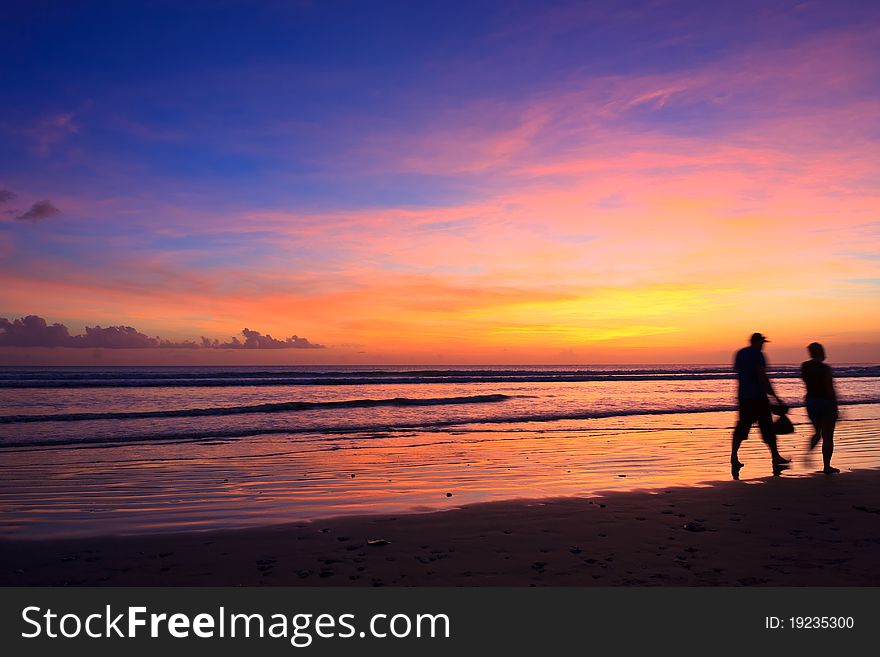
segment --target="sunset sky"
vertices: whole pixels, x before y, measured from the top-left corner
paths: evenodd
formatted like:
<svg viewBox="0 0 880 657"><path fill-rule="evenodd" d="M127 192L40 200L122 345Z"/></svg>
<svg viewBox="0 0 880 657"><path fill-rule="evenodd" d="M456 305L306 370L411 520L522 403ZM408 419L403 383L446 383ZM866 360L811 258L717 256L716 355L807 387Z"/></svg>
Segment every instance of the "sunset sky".
<svg viewBox="0 0 880 657"><path fill-rule="evenodd" d="M831 362L880 362L880 3L872 2L315 2L5 2L0 29L0 318L39 316L79 334L88 326L127 326L167 340L229 339L246 327L283 340L295 334L324 349L110 349L1 347L0 363L495 363L500 364L726 362L756 329L768 335L771 362L799 362L809 341L825 342Z"/></svg>

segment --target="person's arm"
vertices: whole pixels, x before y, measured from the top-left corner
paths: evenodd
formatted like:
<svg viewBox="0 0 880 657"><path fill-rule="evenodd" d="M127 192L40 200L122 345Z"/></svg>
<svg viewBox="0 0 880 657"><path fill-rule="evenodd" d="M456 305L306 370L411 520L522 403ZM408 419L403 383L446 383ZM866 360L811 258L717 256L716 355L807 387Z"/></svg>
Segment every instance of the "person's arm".
<svg viewBox="0 0 880 657"><path fill-rule="evenodd" d="M832 401L834 409L834 419L839 420L841 416L840 413L836 392L833 381L833 375L830 366L825 366L825 375L826 379L825 382L830 399Z"/></svg>
<svg viewBox="0 0 880 657"><path fill-rule="evenodd" d="M759 354L759 361L757 365L758 377L761 382L766 394L775 398L778 403L782 403L780 399L773 388L772 384L766 372L766 360L763 356L763 354Z"/></svg>
<svg viewBox="0 0 880 657"><path fill-rule="evenodd" d="M826 366L825 371L825 382L826 390L830 398L836 405L837 399L835 388L833 382L833 378L832 371L830 366Z"/></svg>
<svg viewBox="0 0 880 657"><path fill-rule="evenodd" d="M775 398L777 402L782 403L779 397L773 388L773 387L768 375L767 375L765 367L761 366L758 366L758 370L759 378L762 382L766 394L767 394Z"/></svg>

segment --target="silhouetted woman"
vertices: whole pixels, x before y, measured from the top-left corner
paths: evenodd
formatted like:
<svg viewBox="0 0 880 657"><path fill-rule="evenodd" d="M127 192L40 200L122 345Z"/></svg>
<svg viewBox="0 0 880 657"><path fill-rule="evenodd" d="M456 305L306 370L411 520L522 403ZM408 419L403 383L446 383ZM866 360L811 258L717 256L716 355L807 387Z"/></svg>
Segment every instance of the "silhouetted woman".
<svg viewBox="0 0 880 657"><path fill-rule="evenodd" d="M838 407L836 393L834 388L832 370L824 361L826 357L824 346L815 342L807 346L811 359L801 364L801 376L806 386L806 410L815 430L810 443L810 450L814 449L821 440L825 474L838 473L840 471L830 465L834 447L833 440L835 427L838 416Z"/></svg>

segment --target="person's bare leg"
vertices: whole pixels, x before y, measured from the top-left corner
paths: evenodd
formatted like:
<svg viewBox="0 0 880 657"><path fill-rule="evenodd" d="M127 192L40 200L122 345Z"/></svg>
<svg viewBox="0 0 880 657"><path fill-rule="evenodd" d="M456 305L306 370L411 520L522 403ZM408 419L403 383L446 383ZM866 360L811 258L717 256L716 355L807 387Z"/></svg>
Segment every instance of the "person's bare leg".
<svg viewBox="0 0 880 657"><path fill-rule="evenodd" d="M771 457L772 473L774 476L778 476L784 471L790 468L790 459L783 458L777 450Z"/></svg>
<svg viewBox="0 0 880 657"><path fill-rule="evenodd" d="M812 450L817 446L821 438L821 425L817 422L812 422L814 429L814 433L810 441L809 449Z"/></svg>
<svg viewBox="0 0 880 657"><path fill-rule="evenodd" d="M772 461L774 465L785 465L790 463L790 459L783 457L778 450L778 447L774 439L768 446L771 452Z"/></svg>
<svg viewBox="0 0 880 657"><path fill-rule="evenodd" d="M742 468L744 464L738 460L738 450L744 439L739 437L735 432L732 441L732 447L730 460L732 477L735 479L739 479L739 472Z"/></svg>
<svg viewBox="0 0 880 657"><path fill-rule="evenodd" d="M773 426L772 419L768 412L766 415L760 417L758 422L763 441L764 441L771 453L771 458L774 469L787 466L791 461L785 458L778 452L777 439Z"/></svg>
<svg viewBox="0 0 880 657"><path fill-rule="evenodd" d="M741 416L738 420L733 432L731 454L730 460L731 466L731 472L733 479L738 479L740 471L744 465L738 459L738 451L742 443L747 437L751 427L751 423Z"/></svg>
<svg viewBox="0 0 880 657"><path fill-rule="evenodd" d="M833 454L834 444L833 440L836 422L832 419L824 422L822 428L822 450L824 466L824 473L829 474L839 473L839 469L835 468L831 466L831 459Z"/></svg>
<svg viewBox="0 0 880 657"><path fill-rule="evenodd" d="M744 440L744 438L734 433L732 440L732 445L730 461L732 463L737 463L742 466L738 459L738 451L741 445Z"/></svg>

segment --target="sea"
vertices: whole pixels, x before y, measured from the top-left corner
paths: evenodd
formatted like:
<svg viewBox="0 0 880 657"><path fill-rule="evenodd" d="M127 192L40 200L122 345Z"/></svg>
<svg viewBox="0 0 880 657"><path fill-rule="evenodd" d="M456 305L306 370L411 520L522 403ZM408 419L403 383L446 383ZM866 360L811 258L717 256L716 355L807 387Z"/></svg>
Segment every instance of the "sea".
<svg viewBox="0 0 880 657"><path fill-rule="evenodd" d="M735 421L736 384L729 365L465 367L0 367L0 536L17 538L144 533L232 528L289 522L314 522L329 516L436 511L471 503L595 494L611 490L659 490L667 486L706 485L729 477L730 430ZM880 365L848 364L833 367L842 410L836 438L835 465L847 469L880 468ZM781 451L793 456L793 467L782 476L814 476L821 464L807 446L812 431L802 407L803 388L797 365L781 365L768 372L779 394L790 406L796 434L780 437ZM742 451L744 486L771 475L768 453L755 430Z"/></svg>

